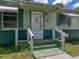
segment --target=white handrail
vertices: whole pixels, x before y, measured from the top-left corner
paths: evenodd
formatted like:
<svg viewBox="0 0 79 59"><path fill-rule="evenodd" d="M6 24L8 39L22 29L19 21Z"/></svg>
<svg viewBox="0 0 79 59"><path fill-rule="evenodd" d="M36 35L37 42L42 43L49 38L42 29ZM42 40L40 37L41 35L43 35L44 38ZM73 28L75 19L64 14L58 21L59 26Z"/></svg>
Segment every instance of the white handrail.
<svg viewBox="0 0 79 59"><path fill-rule="evenodd" d="M34 38L34 36L31 30L30 29L29 27L28 29L28 33L32 39L33 36Z"/></svg>
<svg viewBox="0 0 79 59"><path fill-rule="evenodd" d="M64 49L65 39L65 37L68 37L68 34L63 31L62 30L61 28L57 27L56 26L53 30L53 39L55 39L55 32L56 30L59 34L60 32L61 38L61 40L57 40L56 38L56 40L62 43L62 51Z"/></svg>
<svg viewBox="0 0 79 59"><path fill-rule="evenodd" d="M54 29L61 34L62 34L67 37L69 37L67 36L69 35L60 29L56 27Z"/></svg>
<svg viewBox="0 0 79 59"><path fill-rule="evenodd" d="M31 30L30 29L29 27L27 30L27 32L28 42L30 46L30 59L33 59L33 42L34 36Z"/></svg>

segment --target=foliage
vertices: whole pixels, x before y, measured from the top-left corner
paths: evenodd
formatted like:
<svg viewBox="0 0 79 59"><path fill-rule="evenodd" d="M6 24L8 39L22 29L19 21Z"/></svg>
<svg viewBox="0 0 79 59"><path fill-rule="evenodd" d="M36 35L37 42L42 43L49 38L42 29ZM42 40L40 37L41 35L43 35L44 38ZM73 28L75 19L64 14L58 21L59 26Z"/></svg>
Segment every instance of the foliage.
<svg viewBox="0 0 79 59"><path fill-rule="evenodd" d="M65 51L72 56L78 56L79 54L79 41L73 41L69 43L66 43L65 46Z"/></svg>
<svg viewBox="0 0 79 59"><path fill-rule="evenodd" d="M76 7L75 10L79 11L79 7Z"/></svg>
<svg viewBox="0 0 79 59"><path fill-rule="evenodd" d="M17 52L14 46L6 47L0 47L0 59L29 59L30 55L29 56L29 51L26 45L19 45L17 49Z"/></svg>
<svg viewBox="0 0 79 59"><path fill-rule="evenodd" d="M63 9L64 5L62 3L58 3L54 5L57 7L62 7Z"/></svg>

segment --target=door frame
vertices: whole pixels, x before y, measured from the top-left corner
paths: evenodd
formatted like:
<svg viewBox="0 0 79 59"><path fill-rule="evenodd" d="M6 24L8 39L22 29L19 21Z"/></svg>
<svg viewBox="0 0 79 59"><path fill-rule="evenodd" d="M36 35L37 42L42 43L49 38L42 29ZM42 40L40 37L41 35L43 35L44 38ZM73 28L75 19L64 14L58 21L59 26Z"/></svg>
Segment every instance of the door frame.
<svg viewBox="0 0 79 59"><path fill-rule="evenodd" d="M31 19L32 15L32 11L41 12L43 13L43 39L44 37L44 11L36 10L30 10L30 29L33 29L31 28L32 26L31 21L32 23L32 17Z"/></svg>

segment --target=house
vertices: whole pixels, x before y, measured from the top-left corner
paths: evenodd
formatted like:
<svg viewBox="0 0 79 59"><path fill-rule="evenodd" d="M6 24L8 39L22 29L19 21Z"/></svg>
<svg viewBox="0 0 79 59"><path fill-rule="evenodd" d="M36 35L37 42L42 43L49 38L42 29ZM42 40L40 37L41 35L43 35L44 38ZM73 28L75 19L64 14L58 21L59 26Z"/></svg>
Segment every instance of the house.
<svg viewBox="0 0 79 59"><path fill-rule="evenodd" d="M71 13L69 12L65 9L61 9L51 5L49 5L42 3L37 3L33 1L29 0L24 1L24 0L18 2L18 1L7 0L7 1L5 0L4 1L0 1L0 5L3 6L16 7L15 9L5 8L0 8L0 44L1 46L5 46L6 44L6 46L11 45L15 42L15 29L18 28L18 40L24 41L22 40L27 40L27 28L30 27L35 36L34 39L52 39L52 31L55 26L59 26L62 27L64 31L66 31L70 35L68 39L75 39L73 38L79 39L79 35L78 37L79 31L79 19L78 15L79 16L77 12L75 11L71 12ZM71 9L70 11L72 11Z"/></svg>

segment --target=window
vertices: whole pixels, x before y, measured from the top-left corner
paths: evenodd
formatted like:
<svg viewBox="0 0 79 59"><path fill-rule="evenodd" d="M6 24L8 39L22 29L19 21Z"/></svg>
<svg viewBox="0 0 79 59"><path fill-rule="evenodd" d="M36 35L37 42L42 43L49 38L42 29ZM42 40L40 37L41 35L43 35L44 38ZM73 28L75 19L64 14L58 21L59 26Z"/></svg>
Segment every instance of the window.
<svg viewBox="0 0 79 59"><path fill-rule="evenodd" d="M65 25L70 26L71 24L71 17L68 16L60 13L59 14L58 18L59 16L58 21L59 19L59 25Z"/></svg>
<svg viewBox="0 0 79 59"><path fill-rule="evenodd" d="M17 13L13 12L3 12L3 28L10 28L17 27Z"/></svg>

